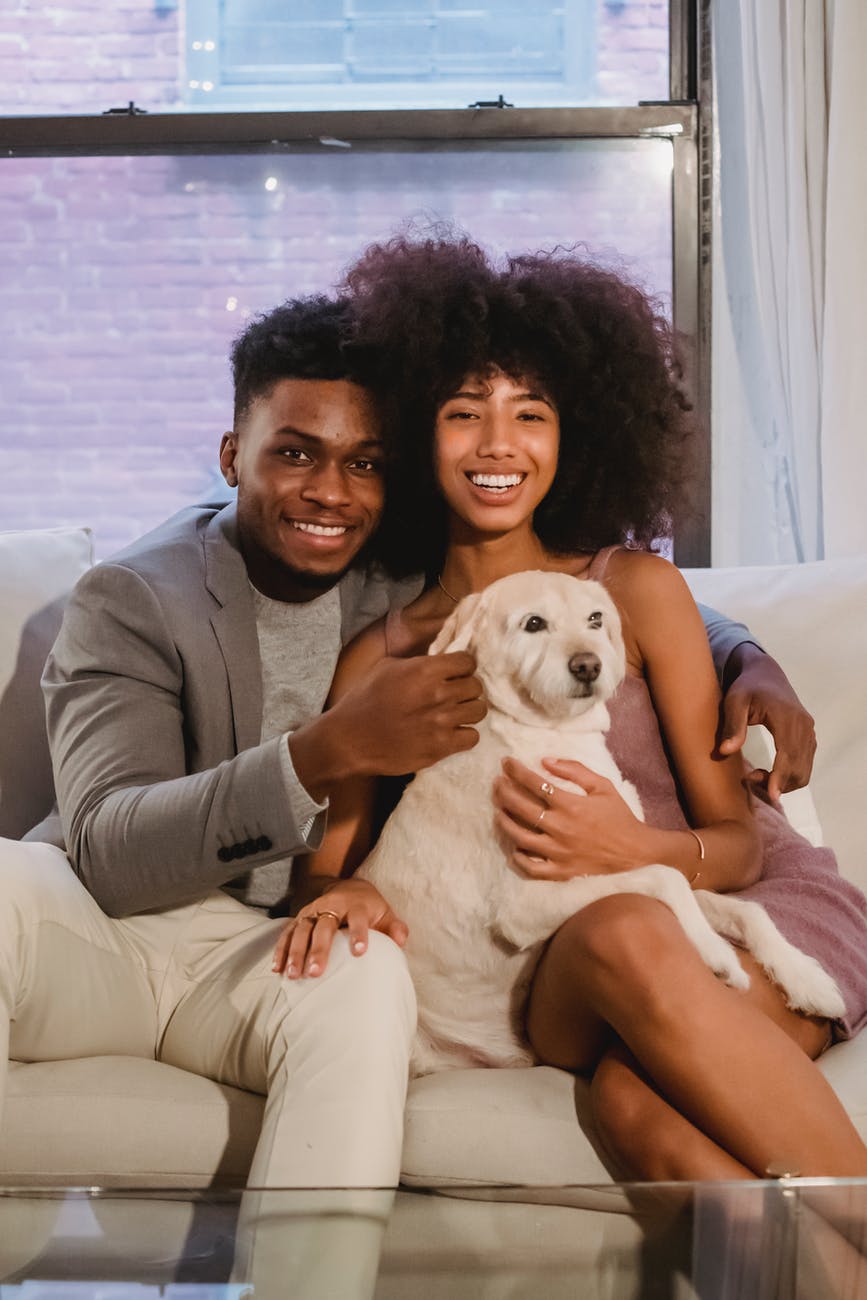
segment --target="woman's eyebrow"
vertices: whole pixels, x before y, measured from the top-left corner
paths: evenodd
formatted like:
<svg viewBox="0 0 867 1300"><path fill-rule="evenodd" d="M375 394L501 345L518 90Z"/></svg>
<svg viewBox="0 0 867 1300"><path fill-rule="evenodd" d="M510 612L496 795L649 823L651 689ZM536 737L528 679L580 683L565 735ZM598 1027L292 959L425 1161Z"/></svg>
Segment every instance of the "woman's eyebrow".
<svg viewBox="0 0 867 1300"><path fill-rule="evenodd" d="M447 400L454 400L459 398L481 400L491 396L491 391L485 388L471 389L463 388L450 396ZM527 391L510 395L507 400L514 402L527 401L525 400L540 401L552 406L551 401L543 392Z"/></svg>
<svg viewBox="0 0 867 1300"><path fill-rule="evenodd" d="M522 401L526 400L539 401L551 405L551 400L543 393L529 390L525 392L512 395L509 399L511 401Z"/></svg>
<svg viewBox="0 0 867 1300"><path fill-rule="evenodd" d="M480 400L490 395L490 391L481 387L477 389L467 389L465 388L451 394L445 401L460 399L458 398Z"/></svg>

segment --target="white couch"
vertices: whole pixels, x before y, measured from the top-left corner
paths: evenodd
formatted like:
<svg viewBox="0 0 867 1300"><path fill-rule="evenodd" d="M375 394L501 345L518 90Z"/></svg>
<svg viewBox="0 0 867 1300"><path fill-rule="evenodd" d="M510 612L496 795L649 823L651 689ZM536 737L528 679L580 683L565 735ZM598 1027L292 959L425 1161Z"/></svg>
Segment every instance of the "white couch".
<svg viewBox="0 0 867 1300"><path fill-rule="evenodd" d="M598 1207L598 1238L582 1248L594 1258L602 1248L614 1211L626 1209L594 1147L584 1084L562 1071L539 1068L499 1072L470 1070L427 1077L412 1084L407 1108L403 1179L407 1188L438 1184L598 1185L597 1192L537 1193L533 1214L520 1216L515 1205L498 1204L494 1227L490 1206L415 1196L390 1236L385 1270L400 1295L404 1268L415 1264L422 1239L429 1250L443 1249L453 1265L463 1249L475 1252L482 1215L503 1262L550 1234L562 1238L571 1203ZM262 1113L263 1099L146 1059L104 1057L43 1063L13 1063L0 1136L0 1183L207 1186L244 1179ZM867 829L862 790L867 764L867 557L794 567L690 571L687 577L697 597L748 623L769 650L781 660L816 720L819 748L811 789L826 841L837 848L844 872L867 890ZM90 536L85 529L60 529L0 536L0 834L18 837L44 813L52 796L38 686L39 669L59 623L61 596L91 562ZM867 1033L853 1043L837 1045L822 1059L822 1069L867 1139ZM815 815L808 791L792 800L789 815L809 830Z"/></svg>

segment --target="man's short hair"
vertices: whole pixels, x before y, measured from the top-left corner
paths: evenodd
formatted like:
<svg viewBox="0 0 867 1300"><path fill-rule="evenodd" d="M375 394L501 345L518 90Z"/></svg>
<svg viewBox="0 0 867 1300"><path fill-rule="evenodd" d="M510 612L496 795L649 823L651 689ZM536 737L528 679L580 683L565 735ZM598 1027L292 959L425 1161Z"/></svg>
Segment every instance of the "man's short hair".
<svg viewBox="0 0 867 1300"><path fill-rule="evenodd" d="M350 380L364 385L365 375L361 357L351 344L352 320L349 302L344 298L333 299L325 295L313 295L288 301L252 321L231 347L231 361L234 385L234 419L236 427L246 416L254 400L265 395L282 379Z"/></svg>

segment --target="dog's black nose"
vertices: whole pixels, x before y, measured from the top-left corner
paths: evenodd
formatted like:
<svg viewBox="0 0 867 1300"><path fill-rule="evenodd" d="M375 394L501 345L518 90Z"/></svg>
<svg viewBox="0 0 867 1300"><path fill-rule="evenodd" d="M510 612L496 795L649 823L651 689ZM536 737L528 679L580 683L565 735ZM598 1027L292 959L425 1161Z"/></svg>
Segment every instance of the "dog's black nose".
<svg viewBox="0 0 867 1300"><path fill-rule="evenodd" d="M601 671L601 662L598 656L591 652L579 652L572 656L568 663L569 670L578 682L589 685L596 681Z"/></svg>

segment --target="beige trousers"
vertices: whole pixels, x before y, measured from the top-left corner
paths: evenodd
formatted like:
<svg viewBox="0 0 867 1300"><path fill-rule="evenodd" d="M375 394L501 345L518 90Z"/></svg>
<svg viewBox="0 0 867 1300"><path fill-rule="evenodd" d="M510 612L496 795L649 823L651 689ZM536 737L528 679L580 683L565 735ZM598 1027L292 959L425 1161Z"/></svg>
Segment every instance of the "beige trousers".
<svg viewBox="0 0 867 1300"><path fill-rule="evenodd" d="M415 1027L415 1000L403 954L388 938L373 932L367 954L353 958L341 932L323 976L292 982L271 972L272 953L281 925L218 891L193 904L119 920L106 917L72 871L64 854L49 845L0 840L0 1117L8 1057L24 1062L118 1054L154 1058L237 1087L267 1094L263 1124L249 1179L250 1188L394 1187L398 1181L409 1054Z"/></svg>

